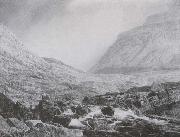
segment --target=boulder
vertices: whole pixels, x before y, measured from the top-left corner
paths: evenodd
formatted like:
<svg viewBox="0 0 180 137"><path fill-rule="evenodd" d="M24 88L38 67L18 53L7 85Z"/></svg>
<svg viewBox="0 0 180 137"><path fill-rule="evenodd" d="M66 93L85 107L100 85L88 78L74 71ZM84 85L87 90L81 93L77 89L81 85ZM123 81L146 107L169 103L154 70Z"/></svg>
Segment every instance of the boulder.
<svg viewBox="0 0 180 137"><path fill-rule="evenodd" d="M72 117L69 115L56 115L58 116L54 116L53 121L53 123L57 123L60 124L65 127L69 127L68 126L71 121Z"/></svg>
<svg viewBox="0 0 180 137"><path fill-rule="evenodd" d="M114 111L112 107L108 106L107 107L103 107L101 110L101 112L105 115L109 116L113 116L114 115Z"/></svg>
<svg viewBox="0 0 180 137"><path fill-rule="evenodd" d="M28 120L25 122L27 126L31 128L36 127L39 125L43 125L44 123L40 120Z"/></svg>
<svg viewBox="0 0 180 137"><path fill-rule="evenodd" d="M81 123L79 119L72 119L71 122L70 122L68 127L74 129L84 129L86 126Z"/></svg>
<svg viewBox="0 0 180 137"><path fill-rule="evenodd" d="M66 115L74 115L74 114L71 109L68 109L64 111L63 114Z"/></svg>
<svg viewBox="0 0 180 137"><path fill-rule="evenodd" d="M76 114L78 116L83 116L89 113L90 111L90 109L89 108L85 106L78 105L76 106L72 106L71 108L72 112Z"/></svg>

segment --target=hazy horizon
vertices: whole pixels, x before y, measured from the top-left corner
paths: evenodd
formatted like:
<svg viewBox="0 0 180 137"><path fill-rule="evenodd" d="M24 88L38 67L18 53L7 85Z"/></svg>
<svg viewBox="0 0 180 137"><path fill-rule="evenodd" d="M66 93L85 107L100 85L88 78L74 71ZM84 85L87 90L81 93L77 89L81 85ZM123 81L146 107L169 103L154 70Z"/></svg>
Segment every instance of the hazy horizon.
<svg viewBox="0 0 180 137"><path fill-rule="evenodd" d="M92 67L108 48L110 46L114 43L118 34L122 32L143 24L148 15L167 10L167 1L163 0L12 0L0 0L0 21L11 29L30 51L38 55L44 57L50 57L58 59L71 66L85 71Z"/></svg>

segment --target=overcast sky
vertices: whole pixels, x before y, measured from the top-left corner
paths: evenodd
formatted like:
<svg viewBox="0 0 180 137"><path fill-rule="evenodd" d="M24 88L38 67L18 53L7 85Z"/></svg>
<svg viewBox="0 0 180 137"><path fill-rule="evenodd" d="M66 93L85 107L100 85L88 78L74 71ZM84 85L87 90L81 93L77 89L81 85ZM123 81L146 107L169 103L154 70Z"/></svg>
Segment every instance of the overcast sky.
<svg viewBox="0 0 180 137"><path fill-rule="evenodd" d="M83 70L87 70L94 65L112 43L116 40L116 36L120 33L142 24L149 15L166 10L167 8L166 0L0 0L0 21L6 25L16 34L26 47L39 56L52 57L60 60L67 64Z"/></svg>

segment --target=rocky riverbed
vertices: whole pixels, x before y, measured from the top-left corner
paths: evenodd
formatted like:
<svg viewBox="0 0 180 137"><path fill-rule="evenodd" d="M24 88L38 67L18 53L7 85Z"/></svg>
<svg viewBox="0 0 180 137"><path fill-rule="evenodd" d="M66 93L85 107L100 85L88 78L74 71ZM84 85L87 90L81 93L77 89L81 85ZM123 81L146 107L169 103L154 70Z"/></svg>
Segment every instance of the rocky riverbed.
<svg viewBox="0 0 180 137"><path fill-rule="evenodd" d="M104 95L100 95L91 97L85 97L82 102L77 100L71 100L65 99L53 100L47 95L43 95L37 106L28 108L17 102L14 102L4 95L0 93L0 103L1 101L0 110L0 136L5 137L179 137L180 135L179 103L180 83L167 83L155 84L155 82L152 86L136 87L130 89L125 92L113 93L108 93Z"/></svg>

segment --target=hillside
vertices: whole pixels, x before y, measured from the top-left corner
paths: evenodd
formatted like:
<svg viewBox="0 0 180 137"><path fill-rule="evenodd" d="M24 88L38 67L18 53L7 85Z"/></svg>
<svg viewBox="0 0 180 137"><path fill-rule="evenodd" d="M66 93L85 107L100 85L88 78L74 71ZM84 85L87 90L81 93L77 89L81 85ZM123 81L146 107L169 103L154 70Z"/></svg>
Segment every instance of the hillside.
<svg viewBox="0 0 180 137"><path fill-rule="evenodd" d="M41 94L45 93L53 95L56 92L61 92L62 89L67 89L68 87L62 83L77 84L77 75L81 75L81 72L71 67L66 65L62 62L51 59L43 58L37 56L31 53L26 49L24 47L22 43L4 26L0 24L0 63L1 67L0 74L0 83L1 91L9 96L14 100L27 101L23 103L36 102L41 95Z"/></svg>
<svg viewBox="0 0 180 137"><path fill-rule="evenodd" d="M105 54L95 66L91 70L92 72L97 73L127 73L127 74L137 72L141 72L169 70L169 71L174 70L180 70L180 44L179 46L180 40L180 17L179 19L180 7L178 1L174 1L176 2L172 5L167 12L154 15L150 16L144 24L129 31L120 34L117 39L115 43L111 46Z"/></svg>

